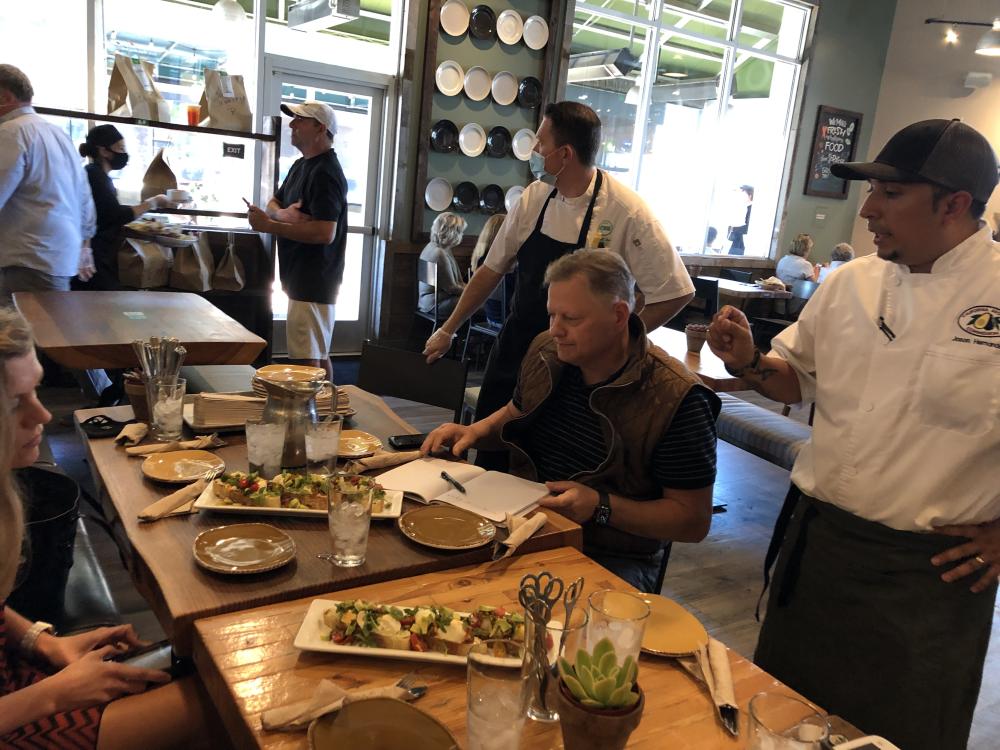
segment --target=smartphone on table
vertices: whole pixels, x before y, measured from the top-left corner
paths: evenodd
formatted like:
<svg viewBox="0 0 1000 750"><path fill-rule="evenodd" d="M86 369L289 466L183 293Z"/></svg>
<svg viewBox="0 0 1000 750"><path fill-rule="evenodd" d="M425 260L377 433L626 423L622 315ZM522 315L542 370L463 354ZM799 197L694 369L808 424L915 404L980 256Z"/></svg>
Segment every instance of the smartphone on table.
<svg viewBox="0 0 1000 750"><path fill-rule="evenodd" d="M388 438L389 445L393 448L400 451L416 450L419 449L428 435L428 433L422 433L418 434L394 435Z"/></svg>

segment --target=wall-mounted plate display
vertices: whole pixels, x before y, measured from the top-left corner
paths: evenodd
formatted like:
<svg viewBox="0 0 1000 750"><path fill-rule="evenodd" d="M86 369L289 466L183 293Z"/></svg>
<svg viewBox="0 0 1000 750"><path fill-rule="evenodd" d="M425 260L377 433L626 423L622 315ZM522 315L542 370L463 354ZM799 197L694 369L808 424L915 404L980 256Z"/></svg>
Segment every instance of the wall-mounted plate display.
<svg viewBox="0 0 1000 750"><path fill-rule="evenodd" d="M516 158L523 161L528 161L536 140L534 132L526 128L516 131L512 140L512 150Z"/></svg>
<svg viewBox="0 0 1000 750"><path fill-rule="evenodd" d="M480 66L474 66L468 70L464 78L464 89L467 96L474 101L481 101L489 95L491 90L492 80L488 72Z"/></svg>
<svg viewBox="0 0 1000 750"><path fill-rule="evenodd" d="M459 132L457 126L450 120L444 119L435 123L431 130L430 138L432 149L438 152L445 153L450 153L455 151L459 145Z"/></svg>
<svg viewBox="0 0 1000 750"><path fill-rule="evenodd" d="M457 95L462 91L465 74L462 68L457 62L450 60L446 60L439 65L435 74L435 80L437 88L442 93L448 96L453 96Z"/></svg>
<svg viewBox="0 0 1000 750"><path fill-rule="evenodd" d="M442 178L435 178L429 181L425 189L425 202L433 211L444 211L451 205L453 197L453 190L451 184L446 180Z"/></svg>
<svg viewBox="0 0 1000 750"><path fill-rule="evenodd" d="M493 99L499 104L504 105L508 105L513 103L517 97L518 91L518 80L513 74L507 71L501 71L494 76L492 81L491 88Z"/></svg>
<svg viewBox="0 0 1000 750"><path fill-rule="evenodd" d="M547 43L549 35L549 31L547 23L541 16L536 15L530 17L524 22L523 29L523 36L524 42L530 49L537 50L544 48Z"/></svg>
<svg viewBox="0 0 1000 750"><path fill-rule="evenodd" d="M509 131L503 126L496 126L490 130L486 138L486 151L489 156L499 158L505 157L510 152L511 144L511 136Z"/></svg>
<svg viewBox="0 0 1000 750"><path fill-rule="evenodd" d="M518 86L518 92L517 99L519 104L523 107L531 109L538 107L541 102L542 92L541 84L538 79L532 76L527 76L521 80Z"/></svg>
<svg viewBox="0 0 1000 750"><path fill-rule="evenodd" d="M520 199L525 189L523 186L512 186L506 193L504 202L507 212L511 212Z"/></svg>
<svg viewBox="0 0 1000 750"><path fill-rule="evenodd" d="M469 34L475 38L482 40L490 40L495 38L497 18L495 13L491 7L487 5L482 4L474 7L469 20Z"/></svg>
<svg viewBox="0 0 1000 750"><path fill-rule="evenodd" d="M465 33L468 28L470 19L470 14L468 8L462 0L448 0L442 5L440 13L440 23L445 32L453 36L460 36Z"/></svg>
<svg viewBox="0 0 1000 750"><path fill-rule="evenodd" d="M516 44L521 40L524 26L523 20L519 13L512 9L508 9L501 12L497 20L496 29L498 37L501 42L510 45Z"/></svg>
<svg viewBox="0 0 1000 750"><path fill-rule="evenodd" d="M486 146L486 135L484 129L479 125L475 123L469 123L463 127L459 135L459 146L464 154L471 157L476 157L483 153Z"/></svg>
<svg viewBox="0 0 1000 750"><path fill-rule="evenodd" d="M503 209L504 205L504 190L498 185L494 184L490 184L485 186L481 192L480 201L480 206L483 211L490 214L497 213Z"/></svg>
<svg viewBox="0 0 1000 750"><path fill-rule="evenodd" d="M454 207L461 212L470 212L476 210L479 206L479 202L480 198L478 189L472 182L464 181L456 185L452 202Z"/></svg>

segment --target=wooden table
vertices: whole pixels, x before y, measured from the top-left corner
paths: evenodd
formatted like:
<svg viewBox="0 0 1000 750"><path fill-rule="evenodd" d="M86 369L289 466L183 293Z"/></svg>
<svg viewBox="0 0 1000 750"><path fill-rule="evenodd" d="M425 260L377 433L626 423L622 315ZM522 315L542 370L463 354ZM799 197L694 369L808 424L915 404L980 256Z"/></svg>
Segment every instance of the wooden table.
<svg viewBox="0 0 1000 750"><path fill-rule="evenodd" d="M190 293L146 291L72 291L68 292L15 292L14 304L31 325L37 346L59 364L72 369L135 367L138 363L131 346L131 341L158 336L175 336L187 350L185 363L190 365L251 364L268 342L251 332L199 295Z"/></svg>
<svg viewBox="0 0 1000 750"><path fill-rule="evenodd" d="M392 520L372 522L366 564L356 568L339 568L315 557L317 553L331 551L326 518L293 519L270 517L263 520L288 532L295 540L298 555L293 563L270 573L246 576L228 576L211 573L196 566L192 554L193 539L205 529L257 519L248 516L205 513L167 518L151 523L140 523L136 515L147 505L177 489L176 485L161 485L144 478L140 470L141 458L128 457L111 439L88 440L82 433L106 515L112 522L136 586L148 601L180 655L189 655L194 619L248 608L431 571L445 570L490 559L490 546L463 552L444 552L419 546L403 537ZM343 387L357 413L349 425L373 433L384 441L391 434L414 433L414 429L393 413L381 399L352 386ZM582 527L554 512L548 512L549 523L520 549L525 552L564 546L582 547ZM225 435L228 445L216 451L231 470L247 470L247 458L244 435ZM123 421L132 417L130 406L75 411L77 423L99 412Z"/></svg>
<svg viewBox="0 0 1000 750"><path fill-rule="evenodd" d="M706 343L698 354L688 352L686 333L662 326L648 332L649 340L675 358L681 361L708 387L717 392L745 390L749 388L745 381L729 374L726 370L724 364L710 349Z"/></svg>
<svg viewBox="0 0 1000 750"><path fill-rule="evenodd" d="M708 276L699 276L700 280L717 281L720 294L735 297L742 300L753 299L789 299L793 296L790 291L765 289L754 284Z"/></svg>
<svg viewBox="0 0 1000 750"><path fill-rule="evenodd" d="M261 712L310 696L321 679L330 678L346 688L388 685L413 669L430 689L415 705L444 723L464 748L466 737L466 672L462 665L425 663L366 656L345 656L297 651L292 644L311 600L305 599L197 621L193 661L235 747L279 749L306 748L306 734L266 732L260 727ZM763 690L797 695L736 652L729 652L740 717L741 737L733 739L719 724L708 692L671 659L644 655L640 658L639 681L645 693L644 716L629 741L629 748L690 748L700 750L744 747L747 740L747 708L750 697ZM525 574L546 570L566 580L585 577L584 603L590 592L603 588L635 590L575 549L561 548L515 558L341 591L336 598L360 598L381 603L416 604L428 602L464 611L483 604L520 608L517 602L518 581ZM558 725L526 722L521 748L562 748Z"/></svg>

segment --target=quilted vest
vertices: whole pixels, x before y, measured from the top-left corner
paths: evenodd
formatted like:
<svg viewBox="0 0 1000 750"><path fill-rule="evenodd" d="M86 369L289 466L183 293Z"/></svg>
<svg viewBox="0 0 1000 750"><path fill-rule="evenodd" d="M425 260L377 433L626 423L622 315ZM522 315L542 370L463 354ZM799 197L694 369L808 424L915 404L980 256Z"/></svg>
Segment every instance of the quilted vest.
<svg viewBox="0 0 1000 750"><path fill-rule="evenodd" d="M602 419L601 423L608 454L596 469L565 478L606 492L637 500L661 498L663 490L648 472L655 447L671 423L679 405L691 388L705 386L681 363L648 341L643 323L633 314L629 322L629 355L623 371L616 379L595 389L590 396L590 406ZM510 472L518 476L536 481L537 470L525 447L527 435L540 407L552 393L565 365L557 359L555 343L546 331L536 337L522 363L520 381L522 416L503 425L501 437L510 450ZM585 551L598 551L618 555L645 557L658 551L663 541L635 535L612 528L587 522L583 526Z"/></svg>

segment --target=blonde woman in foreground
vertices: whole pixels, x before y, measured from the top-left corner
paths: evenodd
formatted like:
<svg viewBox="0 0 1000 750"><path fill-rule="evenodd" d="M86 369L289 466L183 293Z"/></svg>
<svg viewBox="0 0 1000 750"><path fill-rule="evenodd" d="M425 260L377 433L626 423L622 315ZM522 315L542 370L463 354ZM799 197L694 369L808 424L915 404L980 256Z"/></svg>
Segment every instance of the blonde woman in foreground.
<svg viewBox="0 0 1000 750"><path fill-rule="evenodd" d="M190 747L192 738L204 737L204 716L196 685L189 677L146 690L169 680L167 673L106 661L109 657L142 644L131 625L103 628L63 638L44 631L2 604L12 589L18 569L23 535L22 505L11 471L36 462L44 425L52 418L35 393L43 371L36 358L30 330L21 316L9 308L0 308L0 401L5 408L0 409L0 746L7 748L157 748Z"/></svg>

